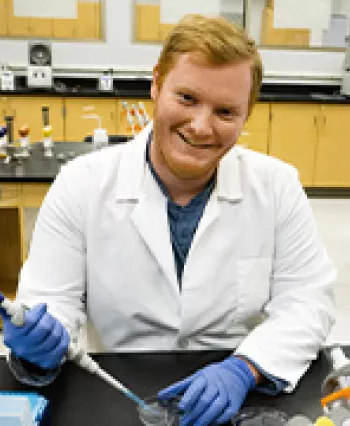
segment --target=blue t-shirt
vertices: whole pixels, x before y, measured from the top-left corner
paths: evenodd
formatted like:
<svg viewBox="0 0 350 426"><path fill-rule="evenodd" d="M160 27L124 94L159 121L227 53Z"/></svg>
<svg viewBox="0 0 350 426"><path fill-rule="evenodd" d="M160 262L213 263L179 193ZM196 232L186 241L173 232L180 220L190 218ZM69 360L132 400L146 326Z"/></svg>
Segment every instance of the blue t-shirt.
<svg viewBox="0 0 350 426"><path fill-rule="evenodd" d="M214 174L204 189L191 200L187 205L183 206L177 204L173 202L167 189L159 177L150 160L149 152L152 135L152 131L147 142L146 156L146 160L153 176L167 200L167 208L169 227L176 268L179 285L181 289L181 280L185 262L196 230L203 214L204 210L215 184L215 178L216 174Z"/></svg>

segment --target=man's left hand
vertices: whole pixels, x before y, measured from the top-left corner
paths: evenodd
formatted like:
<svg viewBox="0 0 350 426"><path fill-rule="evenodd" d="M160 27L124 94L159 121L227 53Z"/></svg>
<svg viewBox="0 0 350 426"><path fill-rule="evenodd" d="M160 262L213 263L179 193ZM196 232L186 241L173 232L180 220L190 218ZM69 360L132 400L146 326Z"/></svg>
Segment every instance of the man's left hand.
<svg viewBox="0 0 350 426"><path fill-rule="evenodd" d="M249 390L253 389L256 385L256 379L248 365L244 360L234 356L230 356L221 362L212 364L198 371L194 374L187 378L174 384L159 392L158 397L161 399L169 399L179 395L183 395L179 404L179 408L183 413L181 420L181 426L205 426L215 424L222 424L227 422L235 415L242 405Z"/></svg>

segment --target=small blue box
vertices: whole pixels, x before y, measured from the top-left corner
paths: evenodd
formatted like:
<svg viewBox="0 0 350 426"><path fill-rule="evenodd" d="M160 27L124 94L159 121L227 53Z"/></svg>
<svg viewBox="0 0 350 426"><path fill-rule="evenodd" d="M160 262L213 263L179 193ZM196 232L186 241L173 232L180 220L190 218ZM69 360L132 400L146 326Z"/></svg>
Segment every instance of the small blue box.
<svg viewBox="0 0 350 426"><path fill-rule="evenodd" d="M12 392L0 391L0 426L39 426L49 403L45 398L34 392Z"/></svg>

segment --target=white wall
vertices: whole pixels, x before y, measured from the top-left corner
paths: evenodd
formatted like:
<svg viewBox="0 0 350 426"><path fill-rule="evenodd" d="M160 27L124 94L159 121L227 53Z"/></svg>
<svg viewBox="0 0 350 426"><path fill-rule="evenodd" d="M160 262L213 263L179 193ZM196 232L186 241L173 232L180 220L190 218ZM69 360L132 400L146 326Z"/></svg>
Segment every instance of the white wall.
<svg viewBox="0 0 350 426"><path fill-rule="evenodd" d="M150 70L157 59L160 49L160 45L155 45L136 43L132 42L133 0L105 0L106 5L106 42L89 43L85 42L78 43L72 42L53 42L53 66L59 68L107 68L111 67L124 70ZM340 52L296 51L281 51L268 49L261 51L267 75L316 76L340 77L344 53ZM23 66L27 65L27 42L19 40L5 40L0 40L0 62Z"/></svg>

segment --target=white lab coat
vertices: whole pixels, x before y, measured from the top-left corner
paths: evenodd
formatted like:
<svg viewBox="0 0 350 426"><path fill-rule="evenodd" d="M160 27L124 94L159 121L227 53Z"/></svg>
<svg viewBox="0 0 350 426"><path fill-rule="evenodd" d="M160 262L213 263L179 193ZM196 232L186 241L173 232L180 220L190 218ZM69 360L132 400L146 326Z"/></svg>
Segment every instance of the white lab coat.
<svg viewBox="0 0 350 426"><path fill-rule="evenodd" d="M163 350L234 349L253 360L265 371L289 382L291 391L316 355L332 325L333 307L332 286L336 273L318 238L312 213L294 168L276 159L238 147L228 152L219 165L216 186L209 200L193 240L183 272L181 292L177 279L167 217L167 203L145 161L146 140L150 130L150 126L131 142L82 156L64 166L48 192L38 216L29 256L22 270L17 297L30 305L42 301L47 302L50 310L73 332L77 320L82 321L86 312L107 351L154 351Z"/></svg>

